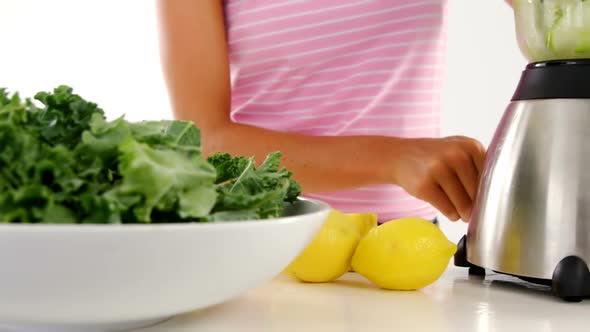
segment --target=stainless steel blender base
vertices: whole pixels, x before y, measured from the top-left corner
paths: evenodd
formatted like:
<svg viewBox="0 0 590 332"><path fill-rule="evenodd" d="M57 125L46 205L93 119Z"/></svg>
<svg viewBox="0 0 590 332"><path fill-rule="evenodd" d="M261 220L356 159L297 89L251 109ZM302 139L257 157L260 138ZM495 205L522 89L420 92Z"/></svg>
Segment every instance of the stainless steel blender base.
<svg viewBox="0 0 590 332"><path fill-rule="evenodd" d="M590 295L590 272L587 265L590 260L590 113L590 59L582 60L563 60L529 64L523 72L515 93L496 129L488 150L466 237L461 241L455 261L456 265L470 267L472 271L481 273L483 268L518 277L522 279L551 286L555 295L570 301L577 301Z"/></svg>

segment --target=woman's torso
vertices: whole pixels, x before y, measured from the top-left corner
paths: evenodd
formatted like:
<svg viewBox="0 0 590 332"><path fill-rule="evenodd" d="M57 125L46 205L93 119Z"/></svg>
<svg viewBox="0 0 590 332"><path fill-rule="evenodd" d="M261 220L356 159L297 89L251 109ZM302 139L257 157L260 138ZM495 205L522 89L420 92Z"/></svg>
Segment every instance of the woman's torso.
<svg viewBox="0 0 590 332"><path fill-rule="evenodd" d="M279 131L324 136L378 135L404 137L435 137L439 135L439 127L445 44L445 12L446 0L280 0L224 0L232 82L231 120L236 122ZM345 211L378 213L381 222L406 216L434 217L437 213L431 206L410 196L400 188L392 185L380 185L352 190L306 195L326 201L336 208Z"/></svg>

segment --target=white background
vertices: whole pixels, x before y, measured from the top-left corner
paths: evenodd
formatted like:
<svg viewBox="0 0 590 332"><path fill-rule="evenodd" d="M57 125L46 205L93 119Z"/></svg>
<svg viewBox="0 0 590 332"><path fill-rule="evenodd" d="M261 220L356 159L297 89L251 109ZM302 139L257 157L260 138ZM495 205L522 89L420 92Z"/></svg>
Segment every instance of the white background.
<svg viewBox="0 0 590 332"><path fill-rule="evenodd" d="M97 103L112 117L124 114L131 120L171 118L171 114L159 64L156 18L154 2L144 0L113 0L91 1L69 0L0 0L0 85L28 96L39 90L48 90L60 84L73 86L76 92ZM512 11L502 0L449 0L449 35L448 64L443 111L443 135L468 135L488 144L497 123L514 89L521 70L526 63L517 47L514 31ZM443 220L443 228L451 240L456 241L465 230L465 224L452 224Z"/></svg>

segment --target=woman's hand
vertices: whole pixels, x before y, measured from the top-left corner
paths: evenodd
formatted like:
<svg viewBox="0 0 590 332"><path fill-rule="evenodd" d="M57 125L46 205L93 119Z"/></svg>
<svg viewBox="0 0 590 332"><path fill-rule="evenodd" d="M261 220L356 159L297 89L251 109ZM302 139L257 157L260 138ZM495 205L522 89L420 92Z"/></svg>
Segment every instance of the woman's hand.
<svg viewBox="0 0 590 332"><path fill-rule="evenodd" d="M453 221L461 219L467 222L470 216L472 205L476 194L480 175L485 157L485 149L478 141L464 137L449 137L440 139L401 139L395 149L395 156L392 156L393 182L404 188L408 193L431 204L447 217Z"/></svg>

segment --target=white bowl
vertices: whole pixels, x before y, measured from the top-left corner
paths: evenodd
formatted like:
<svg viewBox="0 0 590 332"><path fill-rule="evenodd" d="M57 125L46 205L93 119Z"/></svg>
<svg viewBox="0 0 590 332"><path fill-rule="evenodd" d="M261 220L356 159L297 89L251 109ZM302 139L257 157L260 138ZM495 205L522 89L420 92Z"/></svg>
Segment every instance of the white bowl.
<svg viewBox="0 0 590 332"><path fill-rule="evenodd" d="M321 227L329 212L329 205L318 201L302 199L287 209L284 217L270 220L240 222L140 225L36 225L10 224L0 225L0 331L118 331L151 325L175 315L217 304L235 297L277 276L310 242Z"/></svg>

